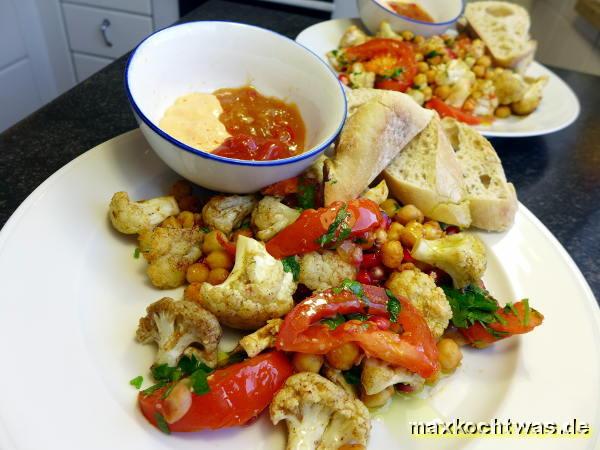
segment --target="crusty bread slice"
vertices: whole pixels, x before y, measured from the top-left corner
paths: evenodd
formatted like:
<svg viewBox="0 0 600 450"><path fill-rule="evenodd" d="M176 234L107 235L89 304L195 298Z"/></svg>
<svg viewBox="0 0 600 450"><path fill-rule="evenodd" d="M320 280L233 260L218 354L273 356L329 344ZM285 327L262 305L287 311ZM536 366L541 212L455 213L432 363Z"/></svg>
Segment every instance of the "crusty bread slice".
<svg viewBox="0 0 600 450"><path fill-rule="evenodd" d="M409 143L384 171L383 175L393 196L405 204L412 204L418 207L426 217L467 228L471 223L470 209L463 186L462 173L455 154L443 130L439 117L436 114L427 127Z"/></svg>
<svg viewBox="0 0 600 450"><path fill-rule="evenodd" d="M453 147L462 170L466 196L469 201L472 221L472 226L491 231L504 231L512 225L518 204L515 190L512 184L508 183L500 160L490 142L478 132L470 127L451 118L445 118L442 122L445 131Z"/></svg>
<svg viewBox="0 0 600 450"><path fill-rule="evenodd" d="M496 64L503 67L511 68L523 73L532 61L538 44L529 38L530 18L526 9L518 5L502 1L479 1L467 4L465 11L465 16L470 30L483 40L494 59Z"/></svg>
<svg viewBox="0 0 600 450"><path fill-rule="evenodd" d="M422 108L409 96L399 92L370 89L359 89L348 92L349 116L339 138L333 158L324 162L324 198L326 206L335 201L347 201L358 197L381 172L412 139L427 126L433 115L432 111Z"/></svg>

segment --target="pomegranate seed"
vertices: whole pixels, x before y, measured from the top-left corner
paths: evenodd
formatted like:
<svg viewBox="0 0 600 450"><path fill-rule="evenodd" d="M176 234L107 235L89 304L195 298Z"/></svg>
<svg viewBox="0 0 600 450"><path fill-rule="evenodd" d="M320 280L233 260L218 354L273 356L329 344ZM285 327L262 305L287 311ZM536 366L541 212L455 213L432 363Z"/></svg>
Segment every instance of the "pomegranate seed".
<svg viewBox="0 0 600 450"><path fill-rule="evenodd" d="M410 252L407 248L403 248L403 262L407 263L408 262L415 262L414 258L411 256Z"/></svg>
<svg viewBox="0 0 600 450"><path fill-rule="evenodd" d="M456 234L460 232L460 228L452 225L453 226L448 226L445 231L446 235L451 235Z"/></svg>
<svg viewBox="0 0 600 450"><path fill-rule="evenodd" d="M374 266L376 267L371 268L369 272L372 279L377 281L381 281L382 280L386 277L386 273L383 267L381 266Z"/></svg>
<svg viewBox="0 0 600 450"><path fill-rule="evenodd" d="M370 274L365 270L361 270L360 272L359 270L357 277L357 281L363 284L369 284L369 285L373 284L373 280L371 278Z"/></svg>
<svg viewBox="0 0 600 450"><path fill-rule="evenodd" d="M405 392L409 393L414 391L415 390L414 386L407 384L402 383L398 383L396 386L396 388L398 391Z"/></svg>
<svg viewBox="0 0 600 450"><path fill-rule="evenodd" d="M363 254L362 267L366 269L370 269L381 264L381 254L379 252L375 253Z"/></svg>

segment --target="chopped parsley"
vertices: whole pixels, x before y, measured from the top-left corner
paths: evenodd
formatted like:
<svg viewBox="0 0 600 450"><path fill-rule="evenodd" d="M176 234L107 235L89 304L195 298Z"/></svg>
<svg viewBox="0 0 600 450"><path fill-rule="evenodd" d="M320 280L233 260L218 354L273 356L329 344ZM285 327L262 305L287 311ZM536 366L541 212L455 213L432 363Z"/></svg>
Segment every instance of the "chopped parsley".
<svg viewBox="0 0 600 450"><path fill-rule="evenodd" d="M323 324L327 326L330 330L334 330L339 326L345 322L346 320L344 316L340 314L337 314L336 316L329 318L325 318L320 321Z"/></svg>
<svg viewBox="0 0 600 450"><path fill-rule="evenodd" d="M293 281L298 281L300 272L300 266L298 262L294 256L290 256L281 260L283 267L284 271L293 274Z"/></svg>
<svg viewBox="0 0 600 450"><path fill-rule="evenodd" d="M522 302L525 308L524 313L523 320L523 324L524 326L528 326L530 321L530 316L531 310L528 299L523 299Z"/></svg>
<svg viewBox="0 0 600 450"><path fill-rule="evenodd" d="M433 50L431 51L425 55L425 57L426 59L433 58L437 56L441 56L443 55L435 50Z"/></svg>
<svg viewBox="0 0 600 450"><path fill-rule="evenodd" d="M354 320L363 321L363 322L369 319L369 317L367 314L357 313L353 313L345 316L347 320Z"/></svg>
<svg viewBox="0 0 600 450"><path fill-rule="evenodd" d="M139 259L141 251L139 247L136 247L134 251L133 257L136 259Z"/></svg>
<svg viewBox="0 0 600 450"><path fill-rule="evenodd" d="M317 239L316 241L321 247L325 247L326 245L338 243L349 237L351 233L351 228L347 221L351 215L347 210L347 206L345 203L337 213L335 219L328 228L327 232Z"/></svg>
<svg viewBox="0 0 600 450"><path fill-rule="evenodd" d="M190 378L193 391L198 394L202 394L208 392L208 385L205 378L212 372L212 369L192 355L191 356L183 355L176 367L171 367L166 364L156 365L151 368L151 372L157 383L142 391L143 395L147 396L166 386L167 388L161 397L164 399L169 395L176 384L181 378L188 377Z"/></svg>
<svg viewBox="0 0 600 450"><path fill-rule="evenodd" d="M191 383L191 391L198 395L207 394L210 390L207 378L210 373L212 369L207 370L199 369L193 372L189 378Z"/></svg>
<svg viewBox="0 0 600 450"><path fill-rule="evenodd" d="M298 201L298 206L304 210L307 209L311 209L315 208L316 204L316 186L313 184L299 184L299 191L297 195Z"/></svg>
<svg viewBox="0 0 600 450"><path fill-rule="evenodd" d="M340 294L344 290L351 292L358 297L362 302L368 306L370 300L367 298L362 285L360 282L348 279L344 279L339 287L333 288L333 292L336 294Z"/></svg>
<svg viewBox="0 0 600 450"><path fill-rule="evenodd" d="M246 359L247 355L244 351L235 349L229 353L218 351L218 360L217 367L222 368L242 361Z"/></svg>
<svg viewBox="0 0 600 450"><path fill-rule="evenodd" d="M388 301L386 307L389 314L390 321L396 323L398 319L398 316L401 310L401 304L397 298L393 294L389 289L386 289L386 293L388 297Z"/></svg>
<svg viewBox="0 0 600 450"><path fill-rule="evenodd" d="M170 428L169 428L168 424L163 416L159 412L155 412L154 416L159 430L166 434L171 434Z"/></svg>
<svg viewBox="0 0 600 450"><path fill-rule="evenodd" d="M346 382L351 385L358 385L360 382L361 371L360 370L360 366L354 366L350 369L342 372L342 374Z"/></svg>
<svg viewBox="0 0 600 450"><path fill-rule="evenodd" d="M139 390L141 388L143 381L143 376L138 376L134 378L128 382L137 389Z"/></svg>
<svg viewBox="0 0 600 450"><path fill-rule="evenodd" d="M404 68L400 67L398 67L393 70L386 73L382 75L382 78L387 79L391 79L399 77L404 71Z"/></svg>
<svg viewBox="0 0 600 450"><path fill-rule="evenodd" d="M445 286L442 287L450 304L453 313L452 324L458 328L467 328L478 322L484 325L490 324L498 321L496 313L499 307L497 301L486 291L474 285L470 285L461 290Z"/></svg>
<svg viewBox="0 0 600 450"><path fill-rule="evenodd" d="M202 232L203 231L204 233L208 233L210 232L210 228L206 226L204 226L200 228Z"/></svg>

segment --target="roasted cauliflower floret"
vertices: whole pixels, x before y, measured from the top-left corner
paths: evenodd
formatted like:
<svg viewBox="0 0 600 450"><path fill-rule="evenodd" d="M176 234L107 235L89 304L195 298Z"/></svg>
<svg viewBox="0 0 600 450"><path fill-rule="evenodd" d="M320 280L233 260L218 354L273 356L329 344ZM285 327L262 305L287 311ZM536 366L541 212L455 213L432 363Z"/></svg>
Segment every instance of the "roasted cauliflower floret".
<svg viewBox="0 0 600 450"><path fill-rule="evenodd" d="M369 39L366 33L358 27L354 25L352 25L345 31L341 39L339 44L340 48L352 47L358 45L365 43Z"/></svg>
<svg viewBox="0 0 600 450"><path fill-rule="evenodd" d="M436 285L432 277L422 272L414 270L406 270L399 272L394 272L385 285L392 291L394 295L404 297L410 300L423 316L432 333L435 338L439 338L447 327L452 316L452 311L449 303L442 289Z"/></svg>
<svg viewBox="0 0 600 450"><path fill-rule="evenodd" d="M300 271L298 281L312 290L323 290L334 287L339 286L344 279L355 280L357 271L355 266L347 262L343 261L337 253L330 251L324 251L323 253L311 252L303 255L299 257Z"/></svg>
<svg viewBox="0 0 600 450"><path fill-rule="evenodd" d="M324 362L321 372L323 376L341 388L352 397L357 397L357 390L356 386L349 383L344 376L343 372L341 370L333 368L328 364Z"/></svg>
<svg viewBox="0 0 600 450"><path fill-rule="evenodd" d="M263 244L253 239L240 235L237 239L235 265L228 278L221 284L213 286L207 283L202 284L200 292L200 304L216 315L220 322L233 328L242 329L259 329L270 319L282 317L293 307L293 300L292 296L296 288L292 274L284 271L283 264L268 253Z"/></svg>
<svg viewBox="0 0 600 450"><path fill-rule="evenodd" d="M265 196L258 204L256 208L252 211L252 223L258 230L256 235L260 240L265 241L269 240L282 230L292 223L296 221L300 214L298 210L289 207L280 202L277 197L269 196Z"/></svg>
<svg viewBox="0 0 600 450"><path fill-rule="evenodd" d="M137 234L155 227L168 217L179 213L180 212L177 202L174 197L170 196L161 197L135 202L130 200L129 195L125 192L116 192L112 198L109 207L109 215L112 225L120 232L126 234Z"/></svg>
<svg viewBox="0 0 600 450"><path fill-rule="evenodd" d="M377 34L377 37L384 38L393 39L397 39L402 40L402 36L397 33L393 31L389 22L387 21L382 21L380 25L380 27Z"/></svg>
<svg viewBox="0 0 600 450"><path fill-rule="evenodd" d="M511 108L513 112L518 115L526 115L530 114L536 110L542 100L543 90L548 81L548 77L543 76L532 81L528 81L528 86L522 98L518 101L512 104Z"/></svg>
<svg viewBox="0 0 600 450"><path fill-rule="evenodd" d="M139 248L149 264L147 273L153 285L162 289L176 288L184 284L187 268L201 257L201 245L204 233L197 227L187 229L158 227L153 230L144 231L139 236Z"/></svg>
<svg viewBox="0 0 600 450"><path fill-rule="evenodd" d="M204 223L209 226L217 229L228 235L234 228L241 224L245 217L249 215L256 205L257 201L252 195L245 196L232 195L228 196L213 196L202 209L202 218Z"/></svg>
<svg viewBox="0 0 600 450"><path fill-rule="evenodd" d="M361 382L363 388L366 394L370 395L374 395L384 390L390 386L398 384L404 384L409 385L416 390L420 389L424 384L424 378L401 367L393 367L378 359L372 358L365 358L362 363Z"/></svg>
<svg viewBox="0 0 600 450"><path fill-rule="evenodd" d="M139 342L146 344L156 342L158 346L158 351L155 358L155 365L166 364L176 366L179 359L188 347L193 346L195 356L210 367L215 367L217 362L217 347L222 335L220 324L214 315L193 302L185 301L175 301L171 298L165 297L149 305L146 310L147 314L139 320L136 338Z"/></svg>
<svg viewBox="0 0 600 450"><path fill-rule="evenodd" d="M352 398L341 388L318 374L309 372L302 372L289 377L282 388L275 396L270 406L270 418L275 425L282 420L286 421L288 432L287 450L336 450L345 445L359 445L366 446L370 430L370 419L368 409L357 399Z"/></svg>
<svg viewBox="0 0 600 450"><path fill-rule="evenodd" d="M365 198L370 200L374 202L379 205L387 199L389 194L389 190L386 182L387 181L383 180L375 186L366 190L361 196L361 198Z"/></svg>
<svg viewBox="0 0 600 450"><path fill-rule="evenodd" d="M267 324L256 331L240 339L239 344L244 350L249 357L253 357L257 355L268 348L274 347L276 338L283 321L282 319L272 319L267 321Z"/></svg>
<svg viewBox="0 0 600 450"><path fill-rule="evenodd" d="M411 252L412 257L417 260L441 269L451 276L455 288L463 288L469 284L478 282L482 277L485 271L487 262L485 247L482 241L476 235L464 233L458 233L434 240L419 239Z"/></svg>
<svg viewBox="0 0 600 450"><path fill-rule="evenodd" d="M520 101L523 97L527 89L527 84L524 80L521 75L515 73L509 70L505 70L497 76L495 78L493 82L498 100L500 105L508 105L515 102Z"/></svg>

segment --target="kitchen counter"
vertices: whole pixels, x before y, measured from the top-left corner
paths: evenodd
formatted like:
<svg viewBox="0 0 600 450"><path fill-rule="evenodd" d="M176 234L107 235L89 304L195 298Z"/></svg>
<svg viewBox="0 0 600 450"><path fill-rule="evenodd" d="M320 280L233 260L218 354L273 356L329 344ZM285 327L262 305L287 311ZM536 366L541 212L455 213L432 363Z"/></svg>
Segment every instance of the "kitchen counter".
<svg viewBox="0 0 600 450"><path fill-rule="evenodd" d="M582 271L598 300L600 296L600 134L600 78L571 71L555 69L556 73L572 87L580 99L582 110L579 119L567 129L547 136L515 139L495 139L493 143L504 165L508 177L516 186L520 201L543 222L565 247ZM19 205L36 187L58 169L87 150L136 126L124 93L123 76L126 59L123 57L0 135L0 225L4 224ZM296 9L292 12L272 9L272 5L252 6L230 1L211 0L204 3L181 21L204 20L229 20L247 23L269 28L293 38L303 29L323 19L317 14Z"/></svg>

